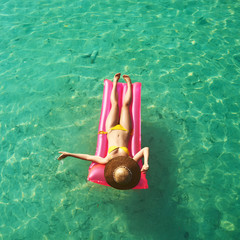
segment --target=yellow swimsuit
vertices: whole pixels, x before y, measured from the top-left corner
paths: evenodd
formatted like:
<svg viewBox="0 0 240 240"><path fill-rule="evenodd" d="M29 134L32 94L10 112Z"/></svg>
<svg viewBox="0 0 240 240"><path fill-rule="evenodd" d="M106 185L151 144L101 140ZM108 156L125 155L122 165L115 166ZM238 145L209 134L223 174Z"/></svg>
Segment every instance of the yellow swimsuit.
<svg viewBox="0 0 240 240"><path fill-rule="evenodd" d="M98 134L107 134L112 130L118 130L127 131L127 129L126 129L122 126L119 124L109 129L108 132L103 131L99 131ZM109 146L108 153L109 154L116 149L120 148L124 151L129 155L129 151L127 147L111 146L110 148Z"/></svg>
<svg viewBox="0 0 240 240"><path fill-rule="evenodd" d="M127 129L126 129L122 126L119 124L109 129L108 132L103 131L99 131L98 134L107 134L112 130L120 130L127 131Z"/></svg>
<svg viewBox="0 0 240 240"><path fill-rule="evenodd" d="M111 146L110 148L109 146L108 153L109 154L116 149L120 148L121 149L124 151L129 155L129 151L127 147L121 147L115 146Z"/></svg>

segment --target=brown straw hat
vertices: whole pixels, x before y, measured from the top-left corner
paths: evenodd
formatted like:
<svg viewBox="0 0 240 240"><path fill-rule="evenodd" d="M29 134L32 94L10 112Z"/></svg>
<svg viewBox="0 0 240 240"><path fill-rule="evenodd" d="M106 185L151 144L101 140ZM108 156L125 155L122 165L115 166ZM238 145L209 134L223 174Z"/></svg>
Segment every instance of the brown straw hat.
<svg viewBox="0 0 240 240"><path fill-rule="evenodd" d="M129 157L125 157L122 156L114 158L107 163L105 167L104 174L106 180L109 185L117 189L121 189L123 190L130 189L136 186L140 180L141 176L141 171L139 166L138 163L131 158Z"/></svg>

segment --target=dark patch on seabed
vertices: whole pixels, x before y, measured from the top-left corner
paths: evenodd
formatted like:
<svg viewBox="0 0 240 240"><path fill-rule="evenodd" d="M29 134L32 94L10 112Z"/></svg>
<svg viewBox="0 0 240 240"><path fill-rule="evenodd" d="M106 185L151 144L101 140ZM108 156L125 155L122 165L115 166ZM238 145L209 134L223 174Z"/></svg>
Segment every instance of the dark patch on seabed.
<svg viewBox="0 0 240 240"><path fill-rule="evenodd" d="M175 156L176 151L172 137L168 129L152 123L146 123L142 122L142 146L150 146L150 168L147 174L149 189L140 191L134 191L127 199L116 204L119 209L125 213L130 232L142 239L158 239L164 236L164 239L191 239L190 231L194 231L197 227L190 212L186 209L179 209L178 207L188 202L188 196L185 192L176 193L178 187L176 178L177 176L178 160ZM178 200L173 199L175 194Z"/></svg>

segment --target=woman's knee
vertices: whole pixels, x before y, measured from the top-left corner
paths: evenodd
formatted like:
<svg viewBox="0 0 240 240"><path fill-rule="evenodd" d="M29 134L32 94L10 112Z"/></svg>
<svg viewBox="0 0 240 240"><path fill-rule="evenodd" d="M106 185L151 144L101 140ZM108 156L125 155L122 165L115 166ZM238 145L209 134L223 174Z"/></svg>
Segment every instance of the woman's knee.
<svg viewBox="0 0 240 240"><path fill-rule="evenodd" d="M113 100L112 102L111 100L111 108L116 108L117 110L118 106L118 101Z"/></svg>
<svg viewBox="0 0 240 240"><path fill-rule="evenodd" d="M123 102L122 108L129 108L130 104L130 101L125 101L127 102Z"/></svg>

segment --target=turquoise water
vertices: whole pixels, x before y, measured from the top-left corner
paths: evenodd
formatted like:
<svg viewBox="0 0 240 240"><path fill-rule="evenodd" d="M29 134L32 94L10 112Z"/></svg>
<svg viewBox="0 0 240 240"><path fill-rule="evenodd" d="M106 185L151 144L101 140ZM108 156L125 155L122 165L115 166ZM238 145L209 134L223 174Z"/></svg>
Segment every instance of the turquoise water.
<svg viewBox="0 0 240 240"><path fill-rule="evenodd" d="M2 0L0 12L0 172L0 239L109 239L206 240L239 239L240 231L240 167L239 93L240 61L240 2L227 0L203 1L160 0L152 1L123 0L113 1L108 0L32 1ZM58 150L95 154L98 124L100 113L104 78L112 79L116 72L130 75L133 82L142 81L142 146L150 146L150 168L147 175L149 190L121 191L95 184L87 181L89 163L71 158L58 163Z"/></svg>

